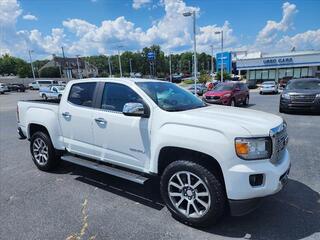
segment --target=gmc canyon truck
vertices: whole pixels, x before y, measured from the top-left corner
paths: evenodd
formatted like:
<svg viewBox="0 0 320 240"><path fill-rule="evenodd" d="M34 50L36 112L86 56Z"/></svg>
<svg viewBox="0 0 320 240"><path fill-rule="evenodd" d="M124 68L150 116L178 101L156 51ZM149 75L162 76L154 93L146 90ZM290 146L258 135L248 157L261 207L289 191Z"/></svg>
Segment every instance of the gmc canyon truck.
<svg viewBox="0 0 320 240"><path fill-rule="evenodd" d="M160 191L164 202L175 218L187 224L195 226L204 226L216 222L226 211L234 215L243 215L252 210L262 198L279 192L287 179L290 168L290 158L286 147L288 140L286 124L281 117L263 112L227 106L209 106L187 91L172 83L146 79L130 79L95 78L83 80L75 80L68 83L59 103L42 101L19 101L17 106L18 132L22 138L30 139L30 150L34 163L40 170L49 171L56 167L61 160L93 169L141 184L153 176L160 176Z"/></svg>

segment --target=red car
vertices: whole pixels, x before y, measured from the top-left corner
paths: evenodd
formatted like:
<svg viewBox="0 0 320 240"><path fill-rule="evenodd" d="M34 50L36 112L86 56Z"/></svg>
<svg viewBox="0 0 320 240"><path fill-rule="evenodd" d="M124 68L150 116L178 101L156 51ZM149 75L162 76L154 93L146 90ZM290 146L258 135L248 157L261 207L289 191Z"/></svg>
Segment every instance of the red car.
<svg viewBox="0 0 320 240"><path fill-rule="evenodd" d="M212 91L210 91L206 92L203 96L203 100L208 103L235 106L239 106L240 104L247 105L249 104L249 90L246 84L237 82L226 82L218 84Z"/></svg>

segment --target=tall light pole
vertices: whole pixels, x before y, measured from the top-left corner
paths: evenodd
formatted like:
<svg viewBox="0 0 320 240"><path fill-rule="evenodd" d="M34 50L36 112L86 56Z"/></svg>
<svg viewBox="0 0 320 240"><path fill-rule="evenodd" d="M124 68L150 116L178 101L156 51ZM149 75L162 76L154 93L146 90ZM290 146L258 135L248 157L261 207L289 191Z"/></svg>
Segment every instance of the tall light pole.
<svg viewBox="0 0 320 240"><path fill-rule="evenodd" d="M122 46L118 46L118 57L119 65L120 73L120 77L123 77L122 72L121 59L120 52L120 48L124 47Z"/></svg>
<svg viewBox="0 0 320 240"><path fill-rule="evenodd" d="M213 57L213 45L210 45L211 49L211 72L213 78L213 70L214 66Z"/></svg>
<svg viewBox="0 0 320 240"><path fill-rule="evenodd" d="M169 53L169 68L170 78L170 82L172 82L172 70L171 57L171 53Z"/></svg>
<svg viewBox="0 0 320 240"><path fill-rule="evenodd" d="M80 73L79 59L79 57L81 55L76 55L77 65L78 76L81 80L82 76Z"/></svg>
<svg viewBox="0 0 320 240"><path fill-rule="evenodd" d="M31 53L35 51L32 50L27 51L29 52L29 55L31 67L34 81L35 81L35 74L33 64Z"/></svg>
<svg viewBox="0 0 320 240"><path fill-rule="evenodd" d="M129 61L130 71L130 77L132 74L132 59L130 57Z"/></svg>
<svg viewBox="0 0 320 240"><path fill-rule="evenodd" d="M221 56L220 54L221 58L221 62L220 64L221 70L221 82L223 82L223 67L224 69L223 60L223 30L219 31L216 31L215 34L221 34Z"/></svg>
<svg viewBox="0 0 320 240"><path fill-rule="evenodd" d="M193 18L193 35L194 41L193 39L194 56L194 94L197 95L196 87L197 81L197 65L196 48L196 12L194 11L191 11L183 13L183 16L187 17L192 16Z"/></svg>

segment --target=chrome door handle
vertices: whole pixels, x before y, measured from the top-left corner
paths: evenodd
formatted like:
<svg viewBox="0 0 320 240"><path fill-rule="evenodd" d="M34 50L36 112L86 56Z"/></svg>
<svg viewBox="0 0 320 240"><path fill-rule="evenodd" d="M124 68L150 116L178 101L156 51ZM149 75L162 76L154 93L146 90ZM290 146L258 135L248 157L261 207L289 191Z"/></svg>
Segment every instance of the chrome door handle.
<svg viewBox="0 0 320 240"><path fill-rule="evenodd" d="M71 114L68 112L64 112L63 111L62 116L67 117L71 117Z"/></svg>
<svg viewBox="0 0 320 240"><path fill-rule="evenodd" d="M94 120L99 124L104 124L102 125L106 124L106 120L103 118L95 118Z"/></svg>

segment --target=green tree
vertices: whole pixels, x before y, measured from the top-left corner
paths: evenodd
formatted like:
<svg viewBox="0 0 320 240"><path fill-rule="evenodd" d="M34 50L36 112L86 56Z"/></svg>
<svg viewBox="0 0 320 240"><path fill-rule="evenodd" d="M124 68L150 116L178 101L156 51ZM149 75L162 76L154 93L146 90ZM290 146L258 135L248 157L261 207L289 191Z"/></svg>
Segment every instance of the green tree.
<svg viewBox="0 0 320 240"><path fill-rule="evenodd" d="M230 73L229 75L228 73L224 71L223 74L223 78L224 80L229 79L231 79ZM217 73L215 77L216 80L220 80L221 78L221 72L220 71L218 72Z"/></svg>

